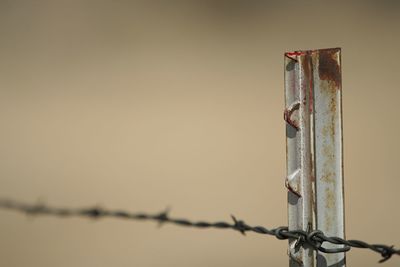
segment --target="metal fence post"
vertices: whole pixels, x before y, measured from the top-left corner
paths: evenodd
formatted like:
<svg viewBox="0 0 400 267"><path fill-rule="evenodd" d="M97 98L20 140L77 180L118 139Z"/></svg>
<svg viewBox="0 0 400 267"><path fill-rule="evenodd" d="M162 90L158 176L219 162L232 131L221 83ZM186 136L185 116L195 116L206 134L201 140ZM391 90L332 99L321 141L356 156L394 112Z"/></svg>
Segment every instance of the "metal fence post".
<svg viewBox="0 0 400 267"><path fill-rule="evenodd" d="M309 231L313 229L321 230L328 236L335 236L344 237L344 212L343 179L342 132L341 81L340 48L290 52L285 53L285 102L286 106L284 116L286 123L287 163L287 172L286 185L288 189L288 210L289 230L300 230ZM313 251L309 246L298 247L296 241L289 239L289 248L290 266L319 266L345 266L345 253L327 254ZM323 246L329 249L329 244Z"/></svg>

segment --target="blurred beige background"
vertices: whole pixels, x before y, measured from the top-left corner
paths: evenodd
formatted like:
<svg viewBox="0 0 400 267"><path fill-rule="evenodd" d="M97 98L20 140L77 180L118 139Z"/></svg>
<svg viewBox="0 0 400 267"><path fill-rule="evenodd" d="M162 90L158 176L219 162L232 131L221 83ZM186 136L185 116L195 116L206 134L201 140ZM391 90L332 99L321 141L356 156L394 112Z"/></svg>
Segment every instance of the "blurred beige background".
<svg viewBox="0 0 400 267"><path fill-rule="evenodd" d="M394 1L330 2L290 1L4 1L0 3L0 196L35 202L38 198L50 204L75 207L98 204L108 208L120 208L136 211L158 212L170 204L173 216L214 221L228 220L231 213L251 224L273 227L287 224L285 177L285 130L283 118L283 52L293 50L342 46L345 156L345 180L347 237L374 242L400 245L400 218L398 204L400 177L398 103L400 95L398 75L400 36L400 5ZM29 218L22 214L0 210L0 266L60 266L287 266L287 242L249 233L246 237L232 231L192 229L166 225L159 230L154 223L132 222L109 219L94 221L80 218L62 219L49 217ZM378 266L379 255L365 250L354 249L348 255L348 266ZM381 266L400 266L400 257L395 257Z"/></svg>

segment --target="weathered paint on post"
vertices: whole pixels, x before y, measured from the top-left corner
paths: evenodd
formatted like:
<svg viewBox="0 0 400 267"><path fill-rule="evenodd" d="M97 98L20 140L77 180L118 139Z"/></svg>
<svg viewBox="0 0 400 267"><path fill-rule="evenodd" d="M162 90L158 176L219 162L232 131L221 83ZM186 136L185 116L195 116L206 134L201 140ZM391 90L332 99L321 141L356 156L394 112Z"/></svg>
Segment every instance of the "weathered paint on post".
<svg viewBox="0 0 400 267"><path fill-rule="evenodd" d="M335 236L344 237L344 208L343 185L342 132L341 81L340 48L326 49L294 52L285 54L285 102L286 106L284 116L286 123L287 161L287 177L285 182L288 189L288 208L289 230L300 230L317 229L322 231L328 236ZM313 250L307 247L295 248L296 240L289 240L289 246L290 266L345 266L345 258L344 253L329 254L312 252ZM329 244L323 246L329 249Z"/></svg>

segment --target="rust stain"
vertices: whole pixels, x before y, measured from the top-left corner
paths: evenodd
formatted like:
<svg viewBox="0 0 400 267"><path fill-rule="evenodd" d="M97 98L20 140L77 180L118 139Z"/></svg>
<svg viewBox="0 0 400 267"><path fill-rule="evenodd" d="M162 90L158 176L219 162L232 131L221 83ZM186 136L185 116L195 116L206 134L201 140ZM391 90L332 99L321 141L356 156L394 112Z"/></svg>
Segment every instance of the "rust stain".
<svg viewBox="0 0 400 267"><path fill-rule="evenodd" d="M336 94L332 96L329 106L331 112L334 114L336 113L337 107Z"/></svg>
<svg viewBox="0 0 400 267"><path fill-rule="evenodd" d="M326 212L325 216L326 218L325 224L326 222L325 226L324 224L325 231L330 231L331 227L332 229L332 224L334 223L332 219L332 216L328 213L330 212Z"/></svg>
<svg viewBox="0 0 400 267"><path fill-rule="evenodd" d="M334 224L335 226L336 221L335 217L332 216L330 212L331 211L336 208L336 199L333 191L328 187L325 190L326 197L325 210L325 219L326 217L325 223L326 231L329 231Z"/></svg>
<svg viewBox="0 0 400 267"><path fill-rule="evenodd" d="M322 148L322 153L326 159L327 160L323 163L328 166L325 167L332 166L333 163L334 164L335 157L334 154L334 149L333 144L324 144Z"/></svg>
<svg viewBox="0 0 400 267"><path fill-rule="evenodd" d="M330 104L329 105L331 117L330 120L330 133L332 140L333 142L334 140L334 139L336 128L336 123L335 125L336 118L336 114L337 104L336 97L334 94L331 98Z"/></svg>
<svg viewBox="0 0 400 267"><path fill-rule="evenodd" d="M313 80L312 61L312 55L311 51L307 51L304 55L304 61L302 62L303 64L304 76L308 78L308 80L304 81L307 83L306 87L308 87L308 90L306 98L308 99L309 105L309 111L312 112L313 108Z"/></svg>
<svg viewBox="0 0 400 267"><path fill-rule="evenodd" d="M336 49L332 49L320 50L319 53L319 76L321 80L326 80L326 81L334 83L336 89L340 90L341 86L341 69L339 65L337 52L341 50L338 48Z"/></svg>
<svg viewBox="0 0 400 267"><path fill-rule="evenodd" d="M327 172L326 174L321 177L321 180L327 182L325 183L335 184L335 180L334 176L335 174L331 172Z"/></svg>
<svg viewBox="0 0 400 267"><path fill-rule="evenodd" d="M330 118L326 125L322 128L321 133L322 134L324 138L329 138L332 140L332 144L334 142L334 138L336 130L335 116L333 113L332 118Z"/></svg>

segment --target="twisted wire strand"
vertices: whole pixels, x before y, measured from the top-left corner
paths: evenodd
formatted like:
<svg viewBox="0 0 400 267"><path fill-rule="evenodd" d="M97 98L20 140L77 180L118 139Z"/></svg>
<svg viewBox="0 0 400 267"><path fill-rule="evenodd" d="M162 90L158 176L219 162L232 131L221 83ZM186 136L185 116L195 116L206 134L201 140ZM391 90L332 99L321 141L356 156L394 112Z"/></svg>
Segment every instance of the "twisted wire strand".
<svg viewBox="0 0 400 267"><path fill-rule="evenodd" d="M262 226L251 226L231 215L233 223L221 222L192 221L187 219L175 218L169 216L169 208L157 214L139 213L135 213L122 210L110 210L98 207L84 208L74 208L52 207L40 203L36 204L28 204L7 199L0 199L0 208L17 211L31 215L48 215L62 217L84 217L96 219L107 217L132 220L145 220L156 221L161 225L165 223L169 223L181 226L203 228L231 229L239 232L244 235L248 232L253 232L259 234L264 234L274 236L278 239L283 240L291 239L296 241L296 247L307 246L324 253L339 253L349 251L352 247L369 249L380 254L382 258L379 262L381 263L386 261L394 255L400 256L400 250L388 245L380 244L370 244L366 242L358 240L348 240L338 237L331 237L327 236L321 231L308 229L307 231L301 230L290 230L285 226L269 229ZM327 248L323 247L323 242L339 245L335 248Z"/></svg>

